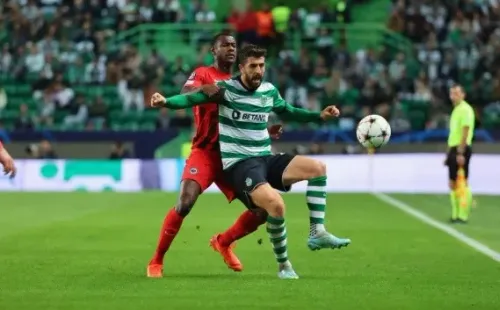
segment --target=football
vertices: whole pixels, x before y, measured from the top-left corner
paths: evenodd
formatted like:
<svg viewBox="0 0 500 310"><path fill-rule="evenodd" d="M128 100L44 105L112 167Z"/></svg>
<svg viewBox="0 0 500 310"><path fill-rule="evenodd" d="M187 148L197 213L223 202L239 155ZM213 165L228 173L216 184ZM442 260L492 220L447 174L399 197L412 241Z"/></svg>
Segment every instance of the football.
<svg viewBox="0 0 500 310"><path fill-rule="evenodd" d="M391 128L389 124L386 119L379 115L370 115L363 118L359 123L357 127L356 133L358 141L366 148L379 148L386 144L389 140L391 135Z"/></svg>

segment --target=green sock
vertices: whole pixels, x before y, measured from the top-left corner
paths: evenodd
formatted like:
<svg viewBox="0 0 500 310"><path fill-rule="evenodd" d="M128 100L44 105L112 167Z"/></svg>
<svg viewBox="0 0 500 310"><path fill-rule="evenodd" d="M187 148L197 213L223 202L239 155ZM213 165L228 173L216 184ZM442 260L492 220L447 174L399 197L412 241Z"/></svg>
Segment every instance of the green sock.
<svg viewBox="0 0 500 310"><path fill-rule="evenodd" d="M315 236L319 232L325 231L324 223L326 204L326 187L327 177L325 176L310 179L308 182L306 196L308 208L310 212L310 227L309 236Z"/></svg>
<svg viewBox="0 0 500 310"><path fill-rule="evenodd" d="M275 217L267 216L267 231L269 235L271 242L273 246L273 250L277 261L279 265L284 265L289 264L287 253L287 234L285 222L284 218Z"/></svg>
<svg viewBox="0 0 500 310"><path fill-rule="evenodd" d="M450 201L452 209L451 218L453 219L457 219L458 215L458 203L455 190L452 190L450 193Z"/></svg>

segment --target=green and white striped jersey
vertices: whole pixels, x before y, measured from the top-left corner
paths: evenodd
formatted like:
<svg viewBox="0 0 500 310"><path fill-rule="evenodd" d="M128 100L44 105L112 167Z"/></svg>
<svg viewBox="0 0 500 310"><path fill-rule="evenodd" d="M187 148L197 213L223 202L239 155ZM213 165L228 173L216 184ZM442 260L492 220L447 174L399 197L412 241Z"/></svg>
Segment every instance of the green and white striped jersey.
<svg viewBox="0 0 500 310"><path fill-rule="evenodd" d="M216 95L210 97L201 91L173 96L165 99L165 107L173 109L183 109L202 104L208 104L216 102L218 106L219 132L219 140L223 169L227 169L239 161L250 158L271 155L271 140L268 132L267 125L271 111L276 113L283 120L302 122L322 122L320 113L299 108L295 108L282 99L277 89L270 83L264 82L255 90L249 90L242 84L240 76L232 79L218 82L220 90Z"/></svg>
<svg viewBox="0 0 500 310"><path fill-rule="evenodd" d="M220 88L224 90L223 96L219 102L219 140L223 169L227 169L239 161L247 158L271 155L271 140L267 129L269 116L271 112L278 110L283 109L286 103L281 97L277 89L270 82L262 82L260 86L254 91L247 90L237 77L226 81L221 81L217 83Z"/></svg>

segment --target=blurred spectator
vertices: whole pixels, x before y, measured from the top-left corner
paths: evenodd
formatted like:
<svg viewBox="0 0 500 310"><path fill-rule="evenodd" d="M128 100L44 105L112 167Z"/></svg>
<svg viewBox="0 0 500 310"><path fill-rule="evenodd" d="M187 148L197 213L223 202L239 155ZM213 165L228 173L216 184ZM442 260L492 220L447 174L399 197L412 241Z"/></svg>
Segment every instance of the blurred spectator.
<svg viewBox="0 0 500 310"><path fill-rule="evenodd" d="M192 118L187 115L186 110L175 110L175 115L171 118L170 122L170 126L173 128L185 129L189 129L191 128L193 123Z"/></svg>
<svg viewBox="0 0 500 310"><path fill-rule="evenodd" d="M65 117L64 120L64 124L67 126L84 125L87 120L89 112L85 99L82 95L78 95L75 100L75 101L70 110L70 114Z"/></svg>
<svg viewBox="0 0 500 310"><path fill-rule="evenodd" d="M167 22L171 23L179 21L181 17L181 6L179 0L158 0L156 5L157 10L153 14L153 22L160 23Z"/></svg>
<svg viewBox="0 0 500 310"><path fill-rule="evenodd" d="M237 41L240 46L243 44L248 43L255 44L257 40L256 36L256 32L257 18L251 6L251 2L248 2L246 9L239 14L239 19L236 26L237 36Z"/></svg>
<svg viewBox="0 0 500 310"><path fill-rule="evenodd" d="M144 94L142 88L142 77L137 74L134 74L131 69L124 69L122 78L118 84L118 93L123 103L123 109L126 113L131 110L132 106L135 106L136 110L140 112L144 111Z"/></svg>
<svg viewBox="0 0 500 310"><path fill-rule="evenodd" d="M171 122L170 118L168 114L168 109L166 108L161 108L157 117L155 124L156 129L159 130L165 130L169 128L170 126L170 122Z"/></svg>
<svg viewBox="0 0 500 310"><path fill-rule="evenodd" d="M402 53L398 53L395 59L390 63L389 68L389 77L391 80L391 82L395 83L402 79L406 70L405 57L406 56Z"/></svg>
<svg viewBox="0 0 500 310"><path fill-rule="evenodd" d="M13 57L9 50L9 45L6 43L4 43L2 49L0 53L0 74L4 74L9 73L11 68L13 64Z"/></svg>
<svg viewBox="0 0 500 310"><path fill-rule="evenodd" d="M15 129L20 130L30 130L34 129L34 120L33 116L30 112L27 105L25 104L21 104L19 108L19 116L14 125Z"/></svg>
<svg viewBox="0 0 500 310"><path fill-rule="evenodd" d="M35 44L31 44L29 48L30 51L25 60L25 64L27 72L30 74L38 74L43 68L45 64L44 54L40 52L38 48Z"/></svg>
<svg viewBox="0 0 500 310"><path fill-rule="evenodd" d="M108 120L108 107L105 102L104 102L102 97L99 96L94 99L93 103L89 106L88 111L88 119L89 121L92 125L94 127L101 125L106 125Z"/></svg>
<svg viewBox="0 0 500 310"><path fill-rule="evenodd" d="M277 51L283 51L286 38L286 33L288 29L291 12L290 8L287 6L285 1L281 1L283 2L279 2L277 6L273 8L271 12L272 12L273 20L275 28L275 43Z"/></svg>
<svg viewBox="0 0 500 310"><path fill-rule="evenodd" d="M274 34L273 29L274 28L273 21L273 17L271 11L271 7L266 3L264 3L261 10L256 12L257 27L256 31L257 35L257 40L260 45L266 48L270 48L273 41Z"/></svg>
<svg viewBox="0 0 500 310"><path fill-rule="evenodd" d="M111 152L109 158L113 160L130 158L131 156L130 151L127 149L125 147L122 142L118 141L113 144Z"/></svg>
<svg viewBox="0 0 500 310"><path fill-rule="evenodd" d="M173 85L179 88L180 89L184 84L189 76L191 71L191 67L187 64L181 56L177 56L174 63L170 68L169 71L169 75L173 78L171 78Z"/></svg>
<svg viewBox="0 0 500 310"><path fill-rule="evenodd" d="M38 144L30 145L26 150L28 154L35 158L40 159L57 159L57 155L53 148L51 144L48 140L43 140Z"/></svg>
<svg viewBox="0 0 500 310"><path fill-rule="evenodd" d="M106 78L106 68L104 63L97 58L94 58L91 63L87 64L86 68L85 69L84 81L85 83L94 84L103 84Z"/></svg>

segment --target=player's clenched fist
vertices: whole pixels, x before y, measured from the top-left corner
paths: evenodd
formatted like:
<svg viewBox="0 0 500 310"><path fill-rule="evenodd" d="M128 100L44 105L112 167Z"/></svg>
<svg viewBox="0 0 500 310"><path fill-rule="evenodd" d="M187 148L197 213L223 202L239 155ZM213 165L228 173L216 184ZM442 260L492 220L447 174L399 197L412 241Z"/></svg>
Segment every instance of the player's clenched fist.
<svg viewBox="0 0 500 310"><path fill-rule="evenodd" d="M321 113L321 118L324 120L328 120L339 116L340 114L340 113L339 109L335 106L331 105L333 106L327 106Z"/></svg>
<svg viewBox="0 0 500 310"><path fill-rule="evenodd" d="M159 93L154 93L151 98L150 105L150 106L154 108L158 107L162 107L166 102L166 98L164 96Z"/></svg>

